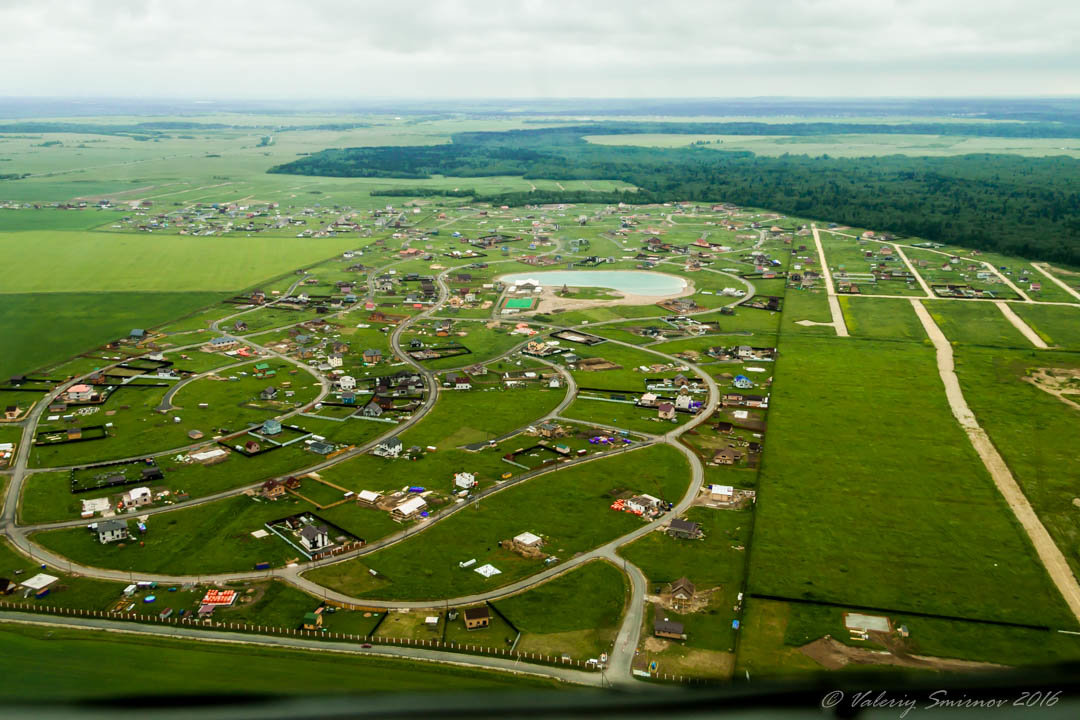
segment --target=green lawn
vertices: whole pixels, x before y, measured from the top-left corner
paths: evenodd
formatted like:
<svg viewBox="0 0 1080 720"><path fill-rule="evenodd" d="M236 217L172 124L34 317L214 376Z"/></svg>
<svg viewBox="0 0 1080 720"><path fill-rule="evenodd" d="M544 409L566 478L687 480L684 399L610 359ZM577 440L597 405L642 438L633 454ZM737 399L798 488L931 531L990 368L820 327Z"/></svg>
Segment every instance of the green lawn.
<svg viewBox="0 0 1080 720"><path fill-rule="evenodd" d="M554 681L425 663L354 657L335 654L114 634L108 643L101 642L101 633L6 624L0 626L0 637L5 649L0 664L0 686L8 701L52 701L103 699L140 695L232 695L239 692L269 695L316 695L480 691L555 687ZM139 684L132 688L130 672L132 667L139 667Z"/></svg>
<svg viewBox="0 0 1080 720"><path fill-rule="evenodd" d="M355 596L388 599L423 599L459 596L495 588L543 570L544 564L498 547L497 543L527 530L545 537L545 552L566 560L575 554L595 547L639 527L641 520L629 514L610 511L611 491L621 489L643 492L674 501L682 497L689 480L685 459L670 446L661 445L552 472L504 491L390 547L359 559L320 568L307 574L310 579ZM487 579L469 569L461 569L457 563L476 558L476 566L491 563L503 573ZM378 577L370 576L368 569L377 570Z"/></svg>
<svg viewBox="0 0 1080 720"><path fill-rule="evenodd" d="M406 445L436 446L442 449L483 441L524 426L542 417L556 407L565 396L566 388L550 389L533 386L508 389L501 384L489 389L476 384L472 390L442 390L434 409L415 426L409 429L401 438Z"/></svg>
<svg viewBox="0 0 1080 720"><path fill-rule="evenodd" d="M152 516L148 519L148 533L140 535L131 521L128 525L135 536L128 542L103 545L85 527L49 531L33 535L36 542L79 563L106 568L168 574L196 574L250 570L258 562L270 562L274 567L300 557L298 551L273 534L257 539L250 534L263 528L263 522L314 509L309 504L285 498L270 502L241 495L195 507Z"/></svg>
<svg viewBox="0 0 1080 720"><path fill-rule="evenodd" d="M609 652L617 632L628 590L625 576L619 569L603 560L586 564L528 591L494 603L495 607L505 615L523 634L518 650L553 656L568 654L577 659L596 657L602 652Z"/></svg>

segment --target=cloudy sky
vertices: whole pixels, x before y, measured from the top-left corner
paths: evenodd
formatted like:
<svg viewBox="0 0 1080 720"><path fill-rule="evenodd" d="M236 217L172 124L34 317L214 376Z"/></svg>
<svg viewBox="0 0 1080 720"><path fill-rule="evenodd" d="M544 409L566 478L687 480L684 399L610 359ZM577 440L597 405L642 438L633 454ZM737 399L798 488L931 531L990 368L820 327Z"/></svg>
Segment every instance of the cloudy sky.
<svg viewBox="0 0 1080 720"><path fill-rule="evenodd" d="M0 95L225 98L293 98L636 97L1080 95L1080 4L1063 0L695 0L523 0L381 0L215 0L0 0Z"/></svg>

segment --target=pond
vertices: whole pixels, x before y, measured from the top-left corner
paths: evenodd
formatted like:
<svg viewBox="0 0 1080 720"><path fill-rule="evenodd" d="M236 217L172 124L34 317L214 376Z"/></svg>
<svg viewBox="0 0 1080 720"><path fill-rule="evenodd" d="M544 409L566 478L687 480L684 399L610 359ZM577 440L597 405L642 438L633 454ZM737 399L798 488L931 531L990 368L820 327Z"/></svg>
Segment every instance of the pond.
<svg viewBox="0 0 1080 720"><path fill-rule="evenodd" d="M567 271L546 271L509 274L500 278L505 284L515 284L529 280L537 282L546 287L558 288L564 285L572 287L601 287L632 294L651 296L663 296L681 293L687 286L686 281L676 276L653 272L620 270L612 271L599 270L593 271Z"/></svg>

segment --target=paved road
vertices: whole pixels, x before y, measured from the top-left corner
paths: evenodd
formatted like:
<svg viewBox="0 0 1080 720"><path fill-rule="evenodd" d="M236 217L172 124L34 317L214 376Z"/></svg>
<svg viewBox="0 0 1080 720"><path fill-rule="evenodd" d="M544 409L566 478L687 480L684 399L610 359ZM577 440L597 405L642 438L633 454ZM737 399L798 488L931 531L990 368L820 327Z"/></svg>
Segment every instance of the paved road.
<svg viewBox="0 0 1080 720"><path fill-rule="evenodd" d="M83 526L82 520L19 528L15 522L15 504L27 473L28 439L48 402L38 404L24 425L24 440L12 474L13 480L6 495L2 523L3 529L18 549L56 567L88 576L123 581L136 577L170 584L188 581L219 582L277 576L314 594L341 602L376 607L423 607L473 604L524 591L592 560L607 560L623 567L631 580L631 599L608 662L614 678L627 681L642 626L646 578L640 570L617 555L618 548L662 527L670 518L684 512L696 498L704 478L703 466L695 454L677 440L683 433L707 420L719 404L719 390L710 376L695 365L689 366L705 380L710 395L706 405L692 420L662 436L647 436L647 440L619 452L628 452L659 442L670 444L684 454L691 466L691 481L686 493L672 512L602 546L525 579L488 592L456 598L404 603L359 599L332 591L302 577L302 573L316 566L341 561L381 549L434 525L471 504L460 504L419 527L400 532L353 553L327 561L261 572L231 573L200 576L169 576L85 567L45 551L28 541L28 531ZM436 403L440 390L434 373L402 352L399 339L406 328L418 319L434 315L442 309L450 293L445 279L452 267L436 276L440 298L431 307L399 324L390 335L391 348L422 375L428 388L424 404L410 419L363 446L299 472L314 472L366 451L387 436L401 432L425 416ZM579 463L601 460L614 453L591 457L519 475L513 482L502 483L479 493L474 502L523 481ZM166 508L148 510L145 514L155 514L218 500L257 486L259 482ZM544 418L557 418L574 401L577 386L571 374L547 361L565 378L568 392L558 406ZM246 337L244 341L264 354L273 355L300 366L319 378L323 386L319 400L331 391L330 382L315 369L263 347ZM647 352L669 361L680 361L659 351L615 340L607 341ZM251 308L214 322L211 329L220 332L220 324L258 308ZM754 293L753 285L742 279L751 292L730 304L734 305L747 301ZM67 385L58 388L47 400L59 394ZM192 630L194 637L203 637L201 630ZM369 274L369 287L376 272ZM300 284L298 279L289 292Z"/></svg>

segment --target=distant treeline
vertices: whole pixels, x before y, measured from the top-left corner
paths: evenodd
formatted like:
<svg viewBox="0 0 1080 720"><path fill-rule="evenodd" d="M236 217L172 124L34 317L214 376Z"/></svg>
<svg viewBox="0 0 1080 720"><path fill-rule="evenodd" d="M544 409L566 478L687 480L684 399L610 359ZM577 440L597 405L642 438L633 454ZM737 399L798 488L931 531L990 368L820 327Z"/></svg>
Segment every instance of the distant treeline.
<svg viewBox="0 0 1080 720"><path fill-rule="evenodd" d="M1034 258L1080 265L1080 161L1062 156L1037 158L1011 155L978 154L949 157L921 157L813 158L803 155L765 157L746 152L726 152L701 147L659 148L595 145L582 140L583 135L619 132L669 132L673 124L702 132L700 123L601 123L583 126L455 135L450 145L328 149L271 169L275 173L345 177L429 178L433 175L468 177L507 175L558 180L595 179L622 181L641 188L636 194L539 191L476 198L502 204L550 202L613 202L613 197L630 198L627 202L724 201L769 208L784 212ZM757 130L757 123L707 124L711 128L737 125ZM1019 123L993 123L1001 134ZM896 126L879 126L893 132Z"/></svg>

